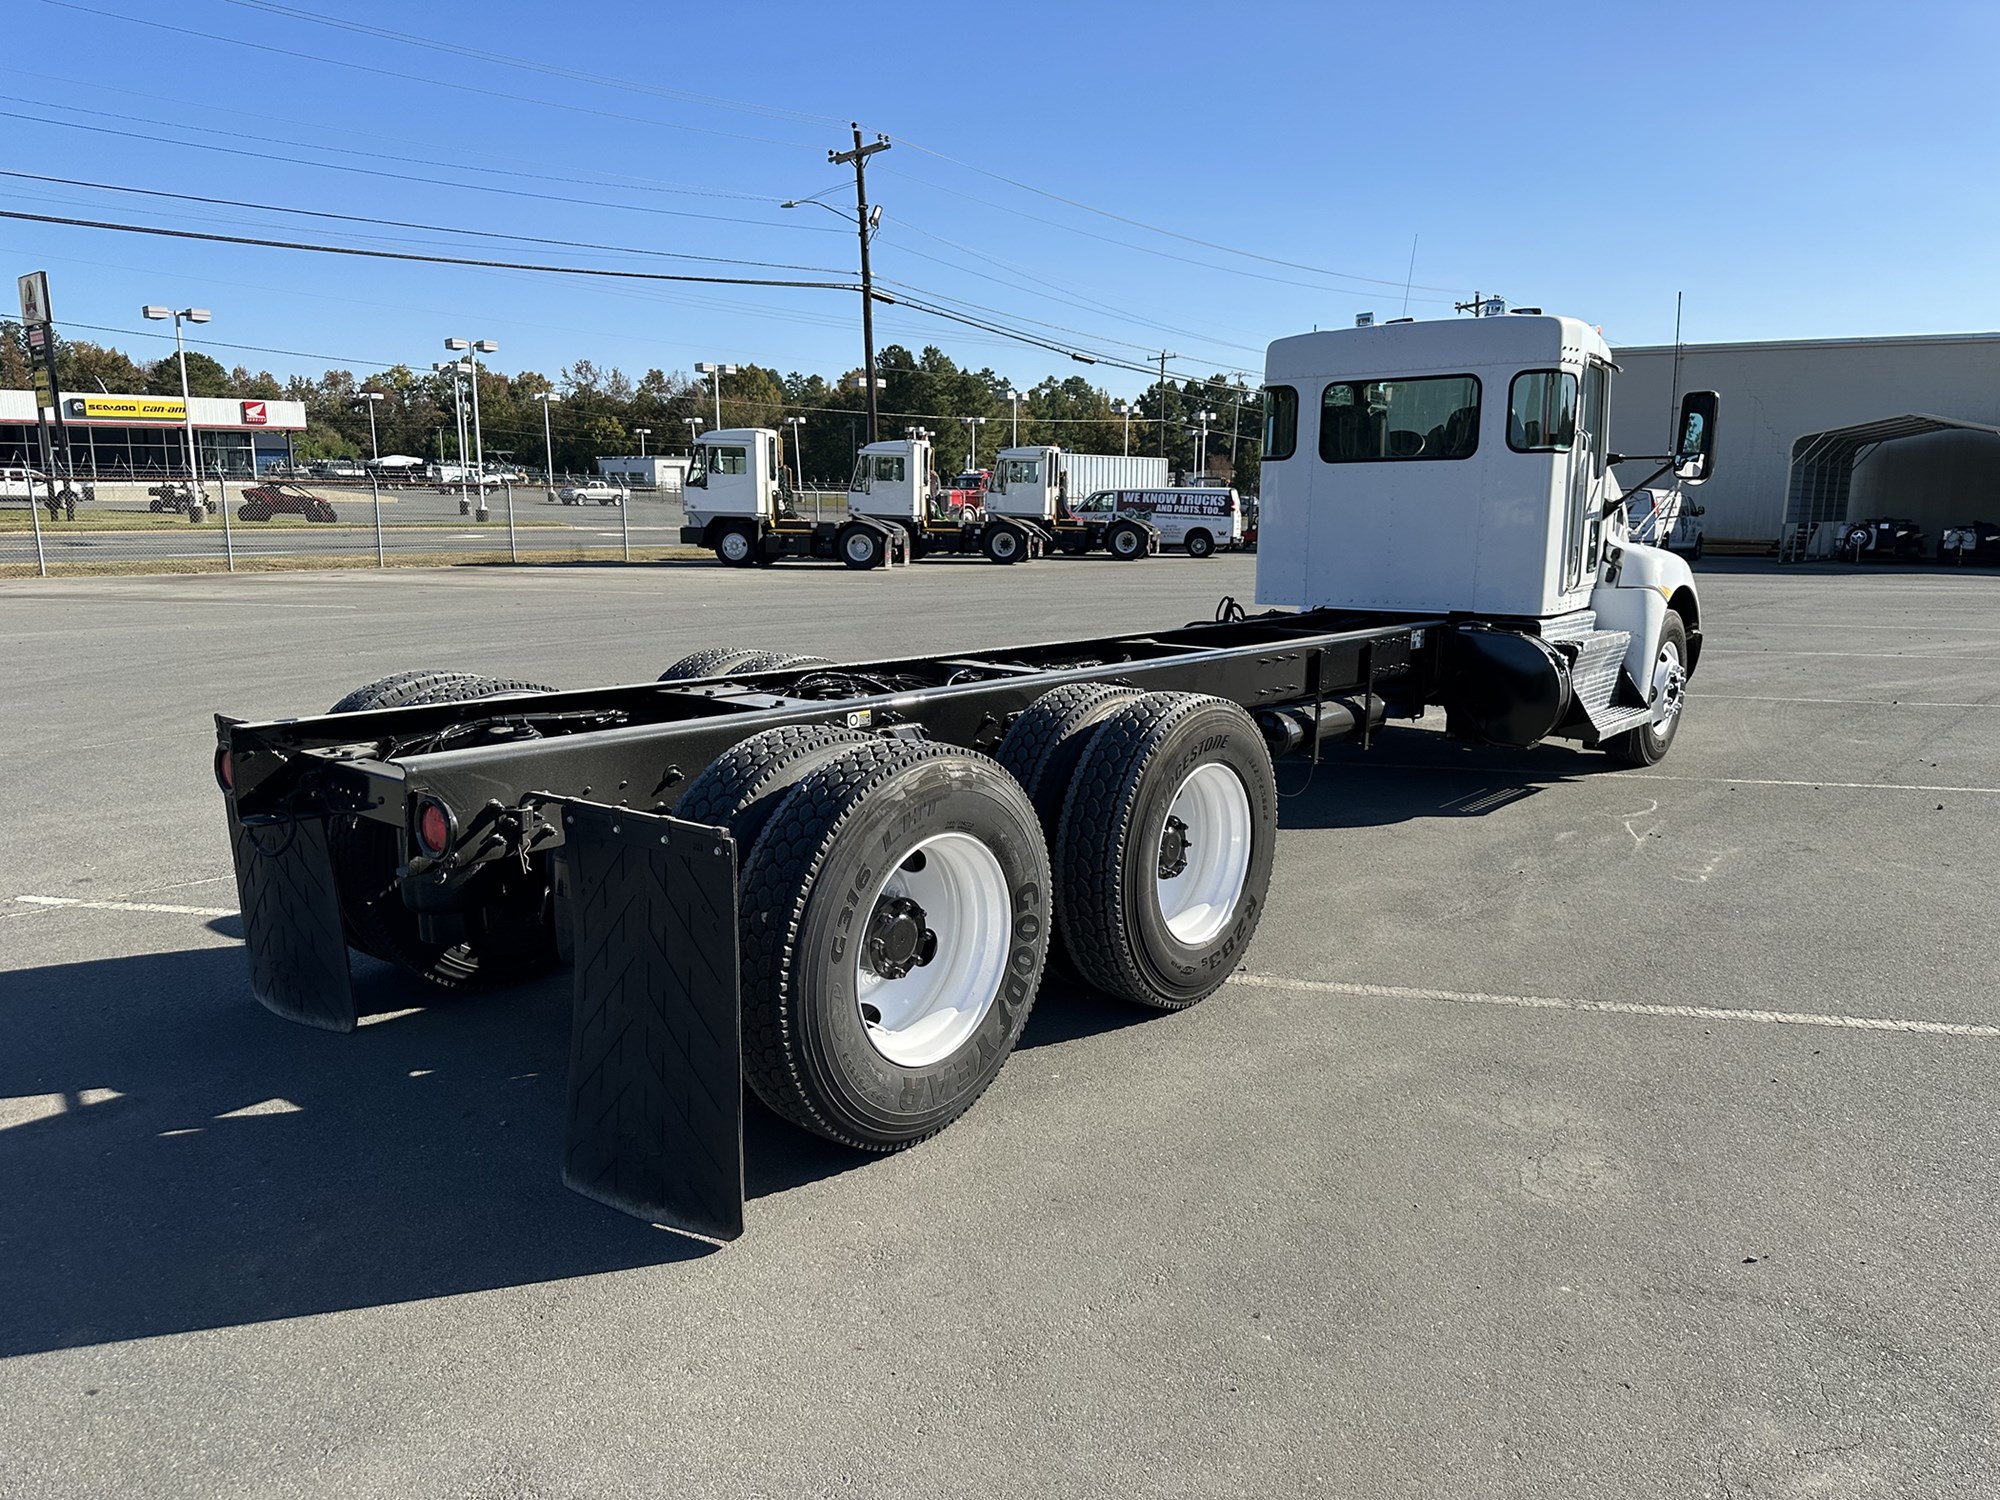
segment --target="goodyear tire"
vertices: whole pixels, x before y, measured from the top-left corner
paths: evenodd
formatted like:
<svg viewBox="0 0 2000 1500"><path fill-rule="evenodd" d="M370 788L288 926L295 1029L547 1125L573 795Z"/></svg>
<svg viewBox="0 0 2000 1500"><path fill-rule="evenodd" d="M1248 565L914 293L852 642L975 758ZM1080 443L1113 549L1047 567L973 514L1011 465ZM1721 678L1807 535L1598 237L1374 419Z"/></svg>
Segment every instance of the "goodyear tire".
<svg viewBox="0 0 2000 1500"><path fill-rule="evenodd" d="M876 740L846 749L802 779L782 801L748 853L741 878L743 1014L745 1077L767 1106L805 1128L863 1150L903 1148L936 1133L968 1109L998 1074L1025 1024L1045 961L1050 922L1049 873L1045 843L1031 807L1015 782L984 756L942 745Z"/></svg>
<svg viewBox="0 0 2000 1500"><path fill-rule="evenodd" d="M880 567L886 556L885 537L872 528L851 524L841 530L836 539L836 550L842 562L851 569L866 570Z"/></svg>
<svg viewBox="0 0 2000 1500"><path fill-rule="evenodd" d="M1184 550L1189 557L1198 559L1210 557L1215 552L1215 543L1211 533L1202 529L1189 531L1184 540Z"/></svg>
<svg viewBox="0 0 2000 1500"><path fill-rule="evenodd" d="M870 742L870 735L837 725L795 725L766 730L728 749L693 779L674 808L675 817L727 828L742 850L747 851L791 788L802 778L852 746Z"/></svg>
<svg viewBox="0 0 2000 1500"><path fill-rule="evenodd" d="M476 989L527 978L551 968L557 960L551 877L546 859L536 859L526 872L514 861L496 861L469 890L476 898L465 916L464 938L448 943L425 940L416 917L403 903L395 872L403 857L398 829L388 824L349 816L329 819L329 844L348 946L402 968L444 989ZM393 674L347 694L329 711L336 714L480 699L518 693L551 691L542 685L460 672L419 671Z"/></svg>
<svg viewBox="0 0 2000 1500"><path fill-rule="evenodd" d="M1277 797L1271 761L1255 724L1241 707L1223 700L1180 693L1154 693L1120 707L1095 731L1082 753L1065 802L1059 845L1062 868L1058 920L1069 955L1086 981L1107 993L1155 1008L1180 1009L1203 1000L1223 983L1241 959L1264 911L1275 843Z"/></svg>
<svg viewBox="0 0 2000 1500"><path fill-rule="evenodd" d="M1107 532L1105 541L1106 549L1114 559L1123 561L1140 560L1148 555L1147 536L1141 528L1127 523L1114 524Z"/></svg>
<svg viewBox="0 0 2000 1500"><path fill-rule="evenodd" d="M1012 564L1021 560L1027 553L1026 537L1018 528L1004 524L994 524L987 528L981 540L982 551L990 561L1002 564Z"/></svg>
<svg viewBox="0 0 2000 1500"><path fill-rule="evenodd" d="M752 532L741 526L732 526L721 532L716 539L714 550L719 561L728 566L746 567L755 565L759 551L757 540Z"/></svg>
<svg viewBox="0 0 2000 1500"><path fill-rule="evenodd" d="M1670 610L1665 616L1648 693L1654 714L1651 722L1606 741L1603 748L1615 760L1629 766L1651 766L1663 760L1670 749L1684 714L1688 653L1685 627L1678 613Z"/></svg>

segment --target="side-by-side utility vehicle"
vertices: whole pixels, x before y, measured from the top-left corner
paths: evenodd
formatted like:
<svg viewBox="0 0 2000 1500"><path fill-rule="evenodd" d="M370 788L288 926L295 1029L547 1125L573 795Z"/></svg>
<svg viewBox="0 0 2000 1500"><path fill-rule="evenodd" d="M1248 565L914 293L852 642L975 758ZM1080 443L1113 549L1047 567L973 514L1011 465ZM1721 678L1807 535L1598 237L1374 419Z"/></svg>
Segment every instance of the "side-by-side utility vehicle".
<svg viewBox="0 0 2000 1500"><path fill-rule="evenodd" d="M799 1126L864 1151L892 1151L936 1134L970 1107L1006 1062L1055 957L1081 982L1142 1007L1181 1009L1211 996L1242 961L1267 905L1278 824L1274 761L1350 737L1365 747L1435 705L1456 739L1521 748L1552 736L1603 749L1607 766L1656 763L1673 747L1702 645L1702 611L1685 561L1629 539L1605 444L1615 367L1600 335L1573 318L1511 316L1312 333L1269 349L1257 614L1226 603L1211 623L1118 626L1093 637L851 663L716 646L674 663L659 680L569 692L452 672L405 673L358 688L322 715L257 722L219 716L215 768L228 816L254 995L277 1014L339 1032L358 1021L350 952L370 954L447 988L507 983L570 962L574 997L562 1174L574 1189L652 1221L718 1240L743 1228L742 1083ZM1689 393L1661 472L1696 484L1713 465L1716 398ZM709 474L777 471L761 432L704 437Z"/></svg>

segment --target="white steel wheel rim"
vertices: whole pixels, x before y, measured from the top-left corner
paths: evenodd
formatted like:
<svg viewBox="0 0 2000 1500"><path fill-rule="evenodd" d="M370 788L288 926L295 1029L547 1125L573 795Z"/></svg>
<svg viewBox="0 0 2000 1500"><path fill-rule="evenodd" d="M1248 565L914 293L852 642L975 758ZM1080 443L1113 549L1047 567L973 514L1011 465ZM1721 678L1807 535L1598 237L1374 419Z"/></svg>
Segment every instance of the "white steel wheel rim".
<svg viewBox="0 0 2000 1500"><path fill-rule="evenodd" d="M722 538L721 547L725 556L733 561L741 560L749 556L750 546L748 537L743 532L731 530Z"/></svg>
<svg viewBox="0 0 2000 1500"><path fill-rule="evenodd" d="M1135 534L1129 531L1120 531L1113 539L1113 548L1122 555L1129 555L1137 551L1138 545L1138 540Z"/></svg>
<svg viewBox="0 0 2000 1500"><path fill-rule="evenodd" d="M873 538L866 533L856 533L849 536L846 545L847 556L853 561L862 562L870 560L873 556L875 548Z"/></svg>
<svg viewBox="0 0 2000 1500"><path fill-rule="evenodd" d="M1016 539L1011 532L1002 531L996 533L993 540L993 550L996 555L1003 558L1012 556L1016 549Z"/></svg>
<svg viewBox="0 0 2000 1500"><path fill-rule="evenodd" d="M1679 651L1672 641L1662 643L1655 670L1653 684L1653 712L1652 727L1655 734L1665 734L1679 713L1684 702L1686 675Z"/></svg>
<svg viewBox="0 0 2000 1500"><path fill-rule="evenodd" d="M877 891L869 907L870 919L884 900L902 897L915 901L925 912L926 925L937 937L933 958L897 978L885 977L871 969L866 928L856 946L856 998L870 1045L887 1061L908 1068L926 1067L951 1055L975 1033L995 1003L1008 965L1011 905L1006 878L998 859L984 842L968 834L949 831L926 840L907 853ZM921 869L908 868L920 854Z"/></svg>
<svg viewBox="0 0 2000 1500"><path fill-rule="evenodd" d="M1241 779L1226 765L1210 762L1196 768L1178 788L1167 815L1185 827L1184 867L1176 876L1164 876L1155 865L1155 892L1160 914L1170 934L1181 943L1194 947L1214 939L1232 919L1247 881L1253 845L1253 827L1249 795Z"/></svg>

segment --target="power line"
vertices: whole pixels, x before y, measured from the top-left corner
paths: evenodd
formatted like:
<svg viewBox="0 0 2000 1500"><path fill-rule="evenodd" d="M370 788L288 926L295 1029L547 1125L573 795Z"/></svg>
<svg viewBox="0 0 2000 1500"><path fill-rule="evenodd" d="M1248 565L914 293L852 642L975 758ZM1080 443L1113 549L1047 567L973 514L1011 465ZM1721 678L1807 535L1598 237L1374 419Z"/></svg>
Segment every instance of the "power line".
<svg viewBox="0 0 2000 1500"><path fill-rule="evenodd" d="M211 205L326 219L344 222L501 239L566 248L690 260L701 262L838 275L846 274L843 269L656 250L627 246L569 240L301 208L221 197L190 194L0 169L1 177Z"/></svg>
<svg viewBox="0 0 2000 1500"><path fill-rule="evenodd" d="M188 141L168 141L154 135L0 110L0 118L13 118L55 128L81 131L254 159L442 187L580 206L768 228L783 228L798 232L839 233L816 226L781 220L763 220L647 205L584 199L493 185L461 182L338 163L324 162L243 148ZM62 0L43 0L54 5Z"/></svg>

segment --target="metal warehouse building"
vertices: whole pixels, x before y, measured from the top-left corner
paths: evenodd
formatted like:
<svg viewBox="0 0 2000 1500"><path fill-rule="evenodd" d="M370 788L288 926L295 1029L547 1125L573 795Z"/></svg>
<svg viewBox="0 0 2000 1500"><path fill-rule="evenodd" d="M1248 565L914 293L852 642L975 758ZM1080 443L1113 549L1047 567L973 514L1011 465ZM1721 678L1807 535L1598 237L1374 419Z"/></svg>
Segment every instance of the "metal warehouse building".
<svg viewBox="0 0 2000 1500"><path fill-rule="evenodd" d="M1707 536L1713 542L1769 543L1784 536L1808 536L1823 523L1885 515L1912 518L1933 542L1944 528L1975 520L2000 521L2000 333L1687 345L1680 350L1678 390L1714 389L1722 395L1715 477L1699 491ZM1614 402L1612 449L1655 454L1666 446L1675 404L1675 349L1665 346L1620 348L1613 352L1622 369Z"/></svg>
<svg viewBox="0 0 2000 1500"><path fill-rule="evenodd" d="M92 478L144 477L185 471L188 409L179 397L66 393L61 400L76 474ZM218 465L231 477L248 477L290 458L290 434L306 430L303 404L292 400L195 397L190 404L203 471L211 474ZM0 391L0 466L42 467L44 460L34 391Z"/></svg>

